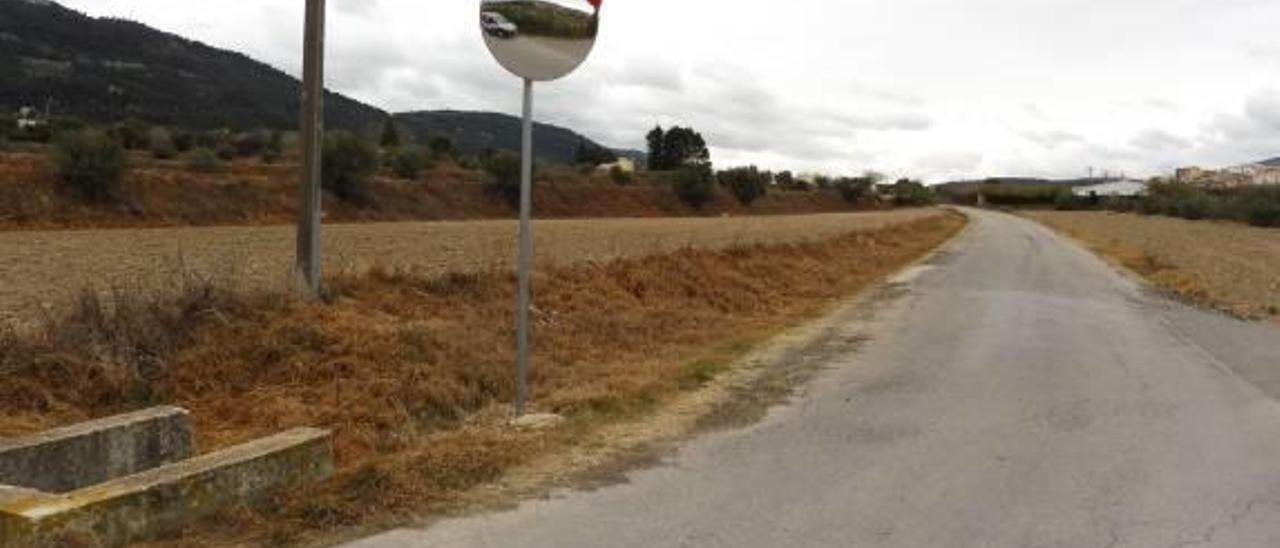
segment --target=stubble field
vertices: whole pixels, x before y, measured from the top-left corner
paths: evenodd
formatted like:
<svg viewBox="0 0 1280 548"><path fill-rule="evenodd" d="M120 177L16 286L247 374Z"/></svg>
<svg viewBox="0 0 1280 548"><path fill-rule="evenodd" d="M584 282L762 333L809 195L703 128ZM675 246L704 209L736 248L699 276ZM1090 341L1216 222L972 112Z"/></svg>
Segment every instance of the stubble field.
<svg viewBox="0 0 1280 548"><path fill-rule="evenodd" d="M1034 212L1026 215L1083 242L1092 249L1141 274L1160 286L1207 305L1211 305L1244 317L1280 321L1280 231L1225 222L1193 221L1172 218L1103 212Z"/></svg>
<svg viewBox="0 0 1280 548"><path fill-rule="evenodd" d="M164 291L181 285L184 278L214 279L246 290L277 289L290 284L296 234L291 226L201 227L83 231L19 231L0 234L0 323L26 321L41 315L41 309L57 310L83 290L142 292ZM687 248L718 249L740 245L794 243L826 239L851 232L869 231L930 216L933 210L902 210L881 212L755 217L567 220L535 222L535 243L538 266L543 268L579 262L639 256ZM358 273L373 267L411 268L427 275L448 272L466 272L510 265L514 252L515 224L509 221L469 221L331 225L324 228L325 268L330 272Z"/></svg>

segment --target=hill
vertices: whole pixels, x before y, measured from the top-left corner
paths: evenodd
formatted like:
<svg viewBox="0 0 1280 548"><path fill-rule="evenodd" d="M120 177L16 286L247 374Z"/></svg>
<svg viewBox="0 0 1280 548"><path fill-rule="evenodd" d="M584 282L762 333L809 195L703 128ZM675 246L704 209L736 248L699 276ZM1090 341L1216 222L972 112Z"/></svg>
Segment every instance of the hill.
<svg viewBox="0 0 1280 548"><path fill-rule="evenodd" d="M158 123L204 129L223 127L246 129L256 127L295 128L299 106L299 81L283 72L241 54L212 47L130 21L91 17L51 2L26 0L0 0L0 108L11 112L24 105L43 109L50 100L53 112L103 122L135 117ZM330 127L360 130L376 125L387 115L378 109L331 92L327 97L327 119Z"/></svg>
<svg viewBox="0 0 1280 548"><path fill-rule="evenodd" d="M476 153L487 150L519 150L521 145L521 120L516 117L498 113L451 111L421 111L395 114L396 122L421 142L440 136L451 138L456 147L466 153ZM548 124L534 123L535 156L541 159L559 163L571 163L578 146L583 142L596 144L591 140L569 129ZM635 155L636 151L618 151L624 155Z"/></svg>
<svg viewBox="0 0 1280 548"><path fill-rule="evenodd" d="M1262 165L1272 167L1280 167L1280 157L1269 159L1259 163Z"/></svg>
<svg viewBox="0 0 1280 548"><path fill-rule="evenodd" d="M0 112L13 112L26 105L42 109L49 104L54 115L69 115L97 122L113 122L132 117L152 123L203 129L221 128L246 129L263 127L286 130L296 128L299 105L299 81L294 77L239 53L219 49L131 21L91 17L46 0L0 0ZM449 137L461 151L474 153L489 149L520 150L520 124L517 118L497 113L436 111L399 114L396 119L420 140L439 135ZM374 135L389 114L380 109L331 92L326 98L326 124L330 127ZM544 160L563 163L571 161L580 142L588 139L568 129L538 123L536 156Z"/></svg>

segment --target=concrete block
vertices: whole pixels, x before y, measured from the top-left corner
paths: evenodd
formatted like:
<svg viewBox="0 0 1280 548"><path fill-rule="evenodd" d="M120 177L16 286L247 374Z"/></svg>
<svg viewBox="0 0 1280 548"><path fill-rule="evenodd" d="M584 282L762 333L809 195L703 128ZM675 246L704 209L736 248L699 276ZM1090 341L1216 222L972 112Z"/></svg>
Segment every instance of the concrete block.
<svg viewBox="0 0 1280 548"><path fill-rule="evenodd" d="M155 537L231 505L261 503L278 493L322 480L331 475L333 469L330 431L301 428L232 448L146 471L62 495L19 496L6 504L0 503L0 547L9 548L32 545L61 535L90 536L106 546L118 546Z"/></svg>
<svg viewBox="0 0 1280 548"><path fill-rule="evenodd" d="M0 483L52 493L64 493L188 458L192 453L192 437L189 415L186 410L175 407L156 407L132 413L91 421L18 438L0 439Z"/></svg>

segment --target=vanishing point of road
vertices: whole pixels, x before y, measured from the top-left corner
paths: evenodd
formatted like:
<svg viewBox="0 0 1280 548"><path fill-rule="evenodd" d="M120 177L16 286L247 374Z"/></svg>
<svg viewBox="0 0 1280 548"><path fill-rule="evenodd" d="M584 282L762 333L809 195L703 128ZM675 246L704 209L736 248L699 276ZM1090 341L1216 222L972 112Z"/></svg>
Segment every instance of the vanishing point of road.
<svg viewBox="0 0 1280 548"><path fill-rule="evenodd" d="M627 483L588 492L568 492L505 512L443 522L424 530L398 529L356 544L365 547L701 547L858 546L881 547L1280 547L1280 403L1280 331L1188 307L1155 294L1067 240L1030 221L997 213L971 212L973 225L938 257L900 280L901 294L854 328L871 339L864 345L831 356L824 371L791 403L752 427L708 435L685 444L666 464L631 474Z"/></svg>

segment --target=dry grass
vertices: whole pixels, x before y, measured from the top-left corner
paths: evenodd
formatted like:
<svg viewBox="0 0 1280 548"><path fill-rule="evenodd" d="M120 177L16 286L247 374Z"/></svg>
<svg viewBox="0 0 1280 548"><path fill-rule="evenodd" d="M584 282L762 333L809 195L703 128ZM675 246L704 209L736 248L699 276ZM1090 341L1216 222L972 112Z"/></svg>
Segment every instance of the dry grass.
<svg viewBox="0 0 1280 548"><path fill-rule="evenodd" d="M411 270L382 270L333 280L331 303L311 304L262 293L248 295L194 283L180 299L119 299L107 306L88 296L75 314L47 325L39 335L0 339L0 364L7 372L0 394L0 435L30 431L161 402L183 405L193 412L200 449L207 451L301 424L333 428L339 473L331 482L288 499L270 516L236 511L192 532L185 542L197 545L234 541L270 545L293 542L336 528L457 507L469 490L534 457L571 445L595 425L648 412L683 390L693 390L722 371L729 358L769 334L821 311L831 300L864 287L929 251L958 231L965 221L956 213L941 213L895 226L805 243L743 246L724 250L686 249L658 255L543 268L536 277L533 394L538 409L564 414L570 421L560 429L540 433L513 431L501 425L511 393L513 281L507 273L488 271L427 275Z"/></svg>
<svg viewBox="0 0 1280 548"><path fill-rule="evenodd" d="M1280 237L1274 229L1257 228L1235 223L1185 220L1103 212L1034 212L1026 215L1079 240L1095 251L1142 275L1159 286L1195 301L1247 318L1280 320Z"/></svg>

